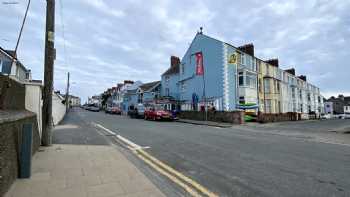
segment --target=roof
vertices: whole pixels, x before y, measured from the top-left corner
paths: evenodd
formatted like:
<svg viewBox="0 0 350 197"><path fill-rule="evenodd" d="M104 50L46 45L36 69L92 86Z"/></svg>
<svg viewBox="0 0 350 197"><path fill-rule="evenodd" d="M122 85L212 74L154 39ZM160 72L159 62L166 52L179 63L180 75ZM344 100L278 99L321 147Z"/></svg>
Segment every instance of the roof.
<svg viewBox="0 0 350 197"><path fill-rule="evenodd" d="M179 68L180 68L179 64L178 64L174 66L172 66L166 71L161 75L167 75L178 74L180 70Z"/></svg>
<svg viewBox="0 0 350 197"><path fill-rule="evenodd" d="M161 83L159 82L161 81L153 81L155 82L151 82L143 84L140 86L139 87L140 89L144 91L148 91L151 90L151 89Z"/></svg>
<svg viewBox="0 0 350 197"><path fill-rule="evenodd" d="M14 53L8 53L12 51L8 50L6 50L1 47L0 46L0 51L1 51L10 58L11 58L12 60L13 56Z"/></svg>
<svg viewBox="0 0 350 197"><path fill-rule="evenodd" d="M10 58L15 60L12 61L17 61L17 65L19 65L21 67L27 72L29 70L17 59L17 55L16 57L14 50L6 50L1 47L0 46L0 51L1 51Z"/></svg>

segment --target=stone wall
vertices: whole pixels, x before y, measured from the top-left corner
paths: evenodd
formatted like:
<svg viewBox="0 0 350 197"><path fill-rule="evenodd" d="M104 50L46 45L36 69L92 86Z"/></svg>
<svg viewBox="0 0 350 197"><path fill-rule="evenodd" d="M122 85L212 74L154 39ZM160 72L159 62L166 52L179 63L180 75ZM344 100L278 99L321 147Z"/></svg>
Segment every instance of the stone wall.
<svg viewBox="0 0 350 197"><path fill-rule="evenodd" d="M234 111L230 112L220 111L208 111L207 115L207 119L208 121L221 122L231 123L236 124L240 124L244 123L244 112L242 111ZM179 119L180 118L183 119L187 119L204 121L206 116L205 112L201 111L183 111L178 114Z"/></svg>
<svg viewBox="0 0 350 197"><path fill-rule="evenodd" d="M289 121L293 121L300 120L298 113L292 112L288 112L290 113L273 114L267 114L263 113L259 114L257 118L257 122L264 123L272 122Z"/></svg>
<svg viewBox="0 0 350 197"><path fill-rule="evenodd" d="M3 105L2 110L9 109L25 109L25 85L17 82L1 74L0 75L0 97L2 97L0 101L3 100ZM1 106L1 102L0 104L0 108Z"/></svg>
<svg viewBox="0 0 350 197"><path fill-rule="evenodd" d="M22 110L24 111L1 111L0 114L0 196L3 196L10 187L11 185L16 179L18 175L19 165L19 152L21 144L22 134L22 128L24 123L33 123L33 138L32 155L36 152L41 144L39 134L36 117L34 113Z"/></svg>

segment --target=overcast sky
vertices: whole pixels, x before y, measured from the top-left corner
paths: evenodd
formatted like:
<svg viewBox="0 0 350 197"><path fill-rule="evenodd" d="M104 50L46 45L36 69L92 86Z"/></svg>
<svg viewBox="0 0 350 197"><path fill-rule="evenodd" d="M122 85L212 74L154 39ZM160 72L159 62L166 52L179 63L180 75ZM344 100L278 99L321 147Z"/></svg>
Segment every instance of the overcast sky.
<svg viewBox="0 0 350 197"><path fill-rule="evenodd" d="M110 0L56 0L56 38L57 58L55 62L55 77L54 89L64 91L67 71L71 72L72 92L86 100L87 96L99 93L125 79L147 82L160 79L160 75L169 67L169 56L174 55L182 57L200 26L204 26L204 33L234 45L238 46L248 43L254 43L256 56L262 59L279 58L281 68L295 67L297 74L307 75L309 81L319 87L324 96L342 93L350 96L350 66L348 62L350 55L350 0L307 0L263 1L259 0L241 1L224 0L220 1L154 0L145 1L139 0L120 1ZM34 79L43 79L44 42L46 0L32 0L28 18L24 30L18 53L19 58L27 68L32 70ZM12 5L0 4L0 46L7 49L14 48L27 1L23 0L16 0L20 4ZM64 36L66 41L66 50L64 50ZM9 0L0 0L1 3Z"/></svg>

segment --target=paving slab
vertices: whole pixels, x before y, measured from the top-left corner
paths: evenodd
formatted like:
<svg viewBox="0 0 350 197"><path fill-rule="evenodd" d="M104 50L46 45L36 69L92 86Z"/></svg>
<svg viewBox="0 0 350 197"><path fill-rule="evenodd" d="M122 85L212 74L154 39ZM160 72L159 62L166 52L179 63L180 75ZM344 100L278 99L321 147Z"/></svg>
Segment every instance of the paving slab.
<svg viewBox="0 0 350 197"><path fill-rule="evenodd" d="M27 197L34 196L39 197L43 196L60 197L72 196L77 197L100 197L123 196L165 196L161 191L113 146L105 145L78 145L56 144L50 147L41 147L41 150L34 155L32 165L32 175L30 179L17 179L5 196L6 197Z"/></svg>

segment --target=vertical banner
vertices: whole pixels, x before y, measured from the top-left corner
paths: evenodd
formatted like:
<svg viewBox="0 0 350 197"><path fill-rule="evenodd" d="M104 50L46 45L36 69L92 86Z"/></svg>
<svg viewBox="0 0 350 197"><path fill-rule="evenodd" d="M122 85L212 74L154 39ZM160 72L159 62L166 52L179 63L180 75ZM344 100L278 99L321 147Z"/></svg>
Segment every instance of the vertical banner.
<svg viewBox="0 0 350 197"><path fill-rule="evenodd" d="M196 62L196 75L204 75L204 71L203 58L202 52L197 52L196 54L195 52Z"/></svg>

